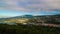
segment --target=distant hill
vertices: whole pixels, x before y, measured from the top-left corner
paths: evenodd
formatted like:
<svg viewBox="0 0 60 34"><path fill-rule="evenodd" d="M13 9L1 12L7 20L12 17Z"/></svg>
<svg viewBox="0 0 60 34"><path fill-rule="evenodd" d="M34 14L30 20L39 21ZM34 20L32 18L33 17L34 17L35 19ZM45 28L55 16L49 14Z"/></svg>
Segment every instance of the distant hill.
<svg viewBox="0 0 60 34"><path fill-rule="evenodd" d="M14 22L15 23L15 22L18 22L18 20L21 20L21 19L29 19L29 22L28 23L43 23L44 22L44 23L53 23L53 24L60 24L60 14L57 14L57 15L42 15L42 16L41 15L36 15L35 17L34 15L22 15L22 16L10 17L10 18L0 18L0 22L8 21L13 23ZM18 19L16 20L16 19ZM12 22L12 21L14 21ZM19 23L20 23L20 22Z"/></svg>

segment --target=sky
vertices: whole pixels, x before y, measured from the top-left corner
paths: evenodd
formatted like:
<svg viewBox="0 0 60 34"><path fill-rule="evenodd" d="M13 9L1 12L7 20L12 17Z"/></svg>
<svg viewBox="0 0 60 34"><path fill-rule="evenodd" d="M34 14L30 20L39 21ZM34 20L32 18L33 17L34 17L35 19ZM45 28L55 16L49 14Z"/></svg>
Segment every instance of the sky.
<svg viewBox="0 0 60 34"><path fill-rule="evenodd" d="M16 16L28 14L37 15L49 15L60 14L60 0L0 0L0 17L5 17Z"/></svg>

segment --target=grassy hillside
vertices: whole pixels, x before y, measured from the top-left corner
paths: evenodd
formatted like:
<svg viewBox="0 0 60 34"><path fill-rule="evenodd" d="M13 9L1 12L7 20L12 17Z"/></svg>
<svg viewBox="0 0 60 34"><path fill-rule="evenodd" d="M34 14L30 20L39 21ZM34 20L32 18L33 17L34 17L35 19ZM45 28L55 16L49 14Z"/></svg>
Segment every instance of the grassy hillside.
<svg viewBox="0 0 60 34"><path fill-rule="evenodd" d="M43 26L39 25L39 26L29 24L30 23L49 23L56 24L60 24L60 15L52 15L40 16L36 16L27 15L23 16L20 16L8 18L0 18L0 34L60 34L60 28L52 27ZM25 24L27 25L23 25L24 24ZM11 25L8 25L9 24ZM28 24L27 24L27 23L28 23Z"/></svg>

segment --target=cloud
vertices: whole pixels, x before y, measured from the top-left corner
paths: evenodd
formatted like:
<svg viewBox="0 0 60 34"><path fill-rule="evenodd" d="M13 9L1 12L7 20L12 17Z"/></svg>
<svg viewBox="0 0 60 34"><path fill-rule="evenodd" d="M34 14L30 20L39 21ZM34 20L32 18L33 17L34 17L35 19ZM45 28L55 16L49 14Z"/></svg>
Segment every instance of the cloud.
<svg viewBox="0 0 60 34"><path fill-rule="evenodd" d="M0 0L1 1L0 4L0 9L12 10L25 11L31 11L29 12L34 11L43 11L52 10L56 10L54 9L60 10L60 0Z"/></svg>
<svg viewBox="0 0 60 34"><path fill-rule="evenodd" d="M45 4L51 9L59 9L60 11L60 0L45 0Z"/></svg>

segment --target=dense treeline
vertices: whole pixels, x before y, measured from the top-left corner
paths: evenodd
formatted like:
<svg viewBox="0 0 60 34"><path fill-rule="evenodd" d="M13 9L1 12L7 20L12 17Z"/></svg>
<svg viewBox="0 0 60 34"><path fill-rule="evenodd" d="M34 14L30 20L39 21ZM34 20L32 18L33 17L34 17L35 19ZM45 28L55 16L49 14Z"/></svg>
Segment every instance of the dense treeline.
<svg viewBox="0 0 60 34"><path fill-rule="evenodd" d="M56 28L50 27L41 26L29 25L24 25L20 24L16 25L10 25L4 24L0 24L0 34L60 34L60 28Z"/></svg>

